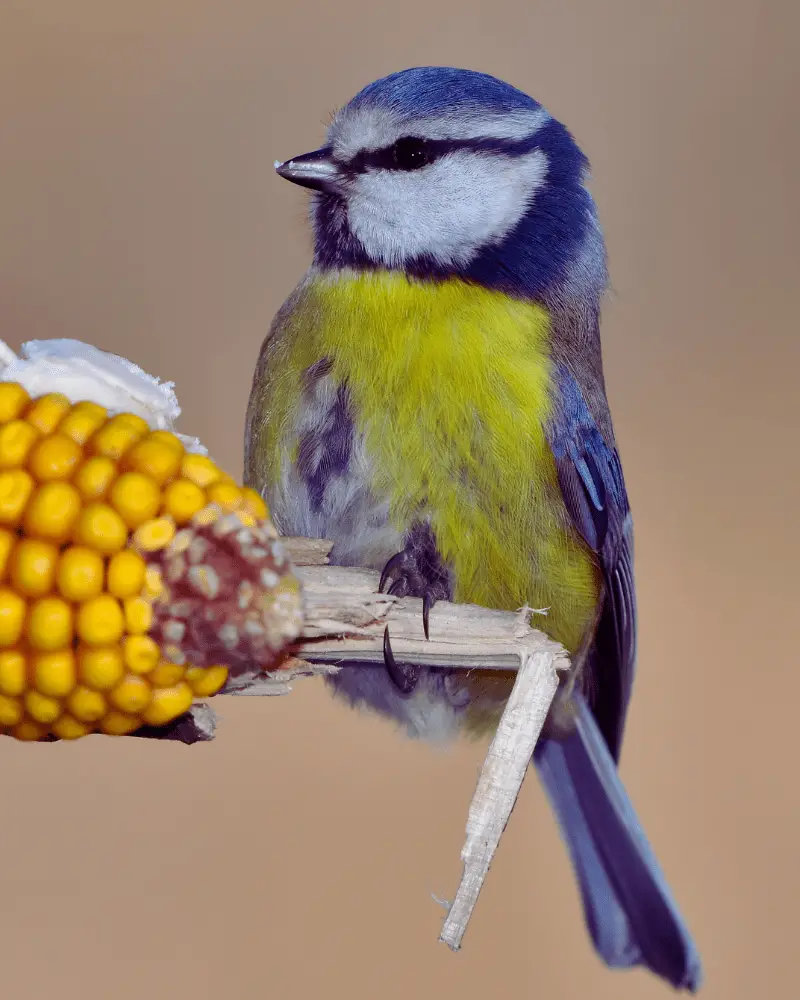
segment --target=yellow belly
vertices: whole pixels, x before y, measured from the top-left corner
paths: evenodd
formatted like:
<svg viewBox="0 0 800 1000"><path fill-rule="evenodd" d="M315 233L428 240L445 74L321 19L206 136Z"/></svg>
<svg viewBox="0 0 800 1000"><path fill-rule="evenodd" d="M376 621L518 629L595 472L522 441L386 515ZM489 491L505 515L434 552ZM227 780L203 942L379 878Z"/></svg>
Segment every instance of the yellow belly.
<svg viewBox="0 0 800 1000"><path fill-rule="evenodd" d="M295 454L302 373L323 357L332 358L331 378L347 385L355 423L368 463L368 474L375 496L389 499L388 519L401 533L422 516L429 519L442 559L452 568L456 600L511 610L524 605L549 609L540 626L569 649L576 651L593 622L600 584L595 559L571 526L544 431L552 406L552 365L549 348L549 316L544 308L455 280L436 283L411 281L398 274L312 275L279 322L266 349L262 398L270 413L256 445L263 455L266 475L277 474L283 456Z"/></svg>

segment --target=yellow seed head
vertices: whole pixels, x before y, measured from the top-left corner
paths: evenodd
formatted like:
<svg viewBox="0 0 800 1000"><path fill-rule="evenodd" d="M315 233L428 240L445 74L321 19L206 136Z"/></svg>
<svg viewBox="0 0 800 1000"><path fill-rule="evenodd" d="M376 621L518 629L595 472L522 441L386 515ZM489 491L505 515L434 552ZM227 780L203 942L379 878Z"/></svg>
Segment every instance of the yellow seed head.
<svg viewBox="0 0 800 1000"><path fill-rule="evenodd" d="M114 596L120 599L130 598L141 593L145 583L146 565L141 556L133 550L126 548L115 554L109 561L107 577L107 589Z"/></svg>
<svg viewBox="0 0 800 1000"><path fill-rule="evenodd" d="M115 644L121 639L125 626L123 612L119 602L109 594L102 594L83 603L79 608L77 616L77 632L81 640L89 645L104 646Z"/></svg>
<svg viewBox="0 0 800 1000"><path fill-rule="evenodd" d="M106 699L101 693L86 686L78 686L69 697L67 706L74 717L83 722L94 722L100 720L106 713L108 708Z"/></svg>
<svg viewBox="0 0 800 1000"><path fill-rule="evenodd" d="M261 496L254 490L248 487L242 488L243 508L257 519L262 520L267 518L269 514L267 506Z"/></svg>
<svg viewBox="0 0 800 1000"><path fill-rule="evenodd" d="M14 420L0 427L0 469L17 468L24 465L33 446L40 438L39 432L29 423L24 420Z"/></svg>
<svg viewBox="0 0 800 1000"><path fill-rule="evenodd" d="M186 454L182 461L181 472L182 476L190 480L203 489L207 489L222 478L222 473L213 461L206 456L195 454Z"/></svg>
<svg viewBox="0 0 800 1000"><path fill-rule="evenodd" d="M114 419L120 423L130 426L137 434L140 438L145 435L150 431L150 426L144 418L136 414L126 412L117 415Z"/></svg>
<svg viewBox="0 0 800 1000"><path fill-rule="evenodd" d="M91 727L73 717L68 714L64 714L51 725L51 730L59 739L68 740L72 740L80 738L87 735L92 731Z"/></svg>
<svg viewBox="0 0 800 1000"><path fill-rule="evenodd" d="M11 731L11 735L16 739L22 741L38 741L44 738L48 731L48 727L39 723L29 720L25 720L14 727Z"/></svg>
<svg viewBox="0 0 800 1000"><path fill-rule="evenodd" d="M171 542L175 535L175 524L168 517L162 517L147 522L135 531L133 537L133 544L140 550L144 552L153 552L164 548Z"/></svg>
<svg viewBox="0 0 800 1000"><path fill-rule="evenodd" d="M125 735L133 732L142 726L142 721L140 717L128 715L118 711L111 711L100 721L100 728L102 732L108 735Z"/></svg>
<svg viewBox="0 0 800 1000"><path fill-rule="evenodd" d="M106 647L81 647L78 654L79 672L80 679L87 687L100 691L110 690L120 682L125 673L125 669L121 649L118 645Z"/></svg>
<svg viewBox="0 0 800 1000"><path fill-rule="evenodd" d="M81 496L71 483L56 481L38 487L27 506L24 521L24 530L29 535L62 543L68 539L81 511Z"/></svg>
<svg viewBox="0 0 800 1000"><path fill-rule="evenodd" d="M6 587L0 589L0 647L14 646L21 636L27 608L26 603L22 597L13 590Z"/></svg>
<svg viewBox="0 0 800 1000"><path fill-rule="evenodd" d="M161 503L161 491L156 482L146 475L136 472L127 472L118 478L111 489L110 502L122 518L129 529L134 529L151 519L157 514Z"/></svg>
<svg viewBox="0 0 800 1000"><path fill-rule="evenodd" d="M152 698L149 704L141 713L143 718L148 724L156 726L163 725L188 711L193 701L193 693L188 684L182 682L173 686L159 688L152 691Z"/></svg>
<svg viewBox="0 0 800 1000"><path fill-rule="evenodd" d="M0 386L0 423L4 424L17 418L30 404L30 396L21 384L10 382L2 382Z"/></svg>
<svg viewBox="0 0 800 1000"><path fill-rule="evenodd" d="M0 695L0 725L7 727L15 726L21 719L23 715L23 708L22 704L18 698L10 697L4 695Z"/></svg>
<svg viewBox="0 0 800 1000"><path fill-rule="evenodd" d="M59 597L46 597L35 601L30 606L26 632L31 647L38 650L50 651L60 649L70 644L73 637L73 615L71 606Z"/></svg>
<svg viewBox="0 0 800 1000"><path fill-rule="evenodd" d="M25 707L29 715L38 722L48 724L53 722L60 716L62 709L61 704L58 700L42 694L36 690L31 690L26 693L24 700Z"/></svg>
<svg viewBox="0 0 800 1000"><path fill-rule="evenodd" d="M164 594L164 590L163 578L159 568L154 566L148 566L145 573L145 580L142 592L142 596L150 600L152 600Z"/></svg>
<svg viewBox="0 0 800 1000"><path fill-rule="evenodd" d="M27 666L24 654L19 649L8 649L0 651L0 692L5 695L18 697L22 695L25 691L27 679Z"/></svg>
<svg viewBox="0 0 800 1000"><path fill-rule="evenodd" d="M153 614L152 605L146 599L137 597L128 599L123 602L125 628L128 633L135 635L146 634L152 626L153 620Z"/></svg>
<svg viewBox="0 0 800 1000"><path fill-rule="evenodd" d="M154 442L158 442L167 445L183 455L185 449L181 440L172 432L161 430L155 430L150 433L149 439Z"/></svg>
<svg viewBox="0 0 800 1000"><path fill-rule="evenodd" d="M92 402L83 401L74 405L69 413L64 417L59 425L59 433L67 435L78 445L83 446L89 439L108 419L107 412L102 406Z"/></svg>
<svg viewBox="0 0 800 1000"><path fill-rule="evenodd" d="M140 714L149 704L151 697L151 687L144 678L133 675L126 675L123 679L111 692L110 699L116 708L127 714Z"/></svg>
<svg viewBox="0 0 800 1000"><path fill-rule="evenodd" d="M129 671L138 675L148 674L154 670L160 659L160 649L157 643L147 635L127 635L122 644L124 662Z"/></svg>
<svg viewBox="0 0 800 1000"><path fill-rule="evenodd" d="M69 478L75 470L82 457L82 448L70 437L61 433L57 433L52 435L45 437L34 446L28 460L28 467L34 478L41 482L53 480L64 480Z"/></svg>
<svg viewBox="0 0 800 1000"><path fill-rule="evenodd" d="M43 434L51 434L71 407L70 401L65 395L58 393L49 393L36 399L27 411L25 417L29 423Z"/></svg>
<svg viewBox="0 0 800 1000"><path fill-rule="evenodd" d="M74 484L85 500L101 500L105 498L118 472L116 463L110 458L103 456L95 456L88 459L81 465L74 478Z"/></svg>
<svg viewBox="0 0 800 1000"><path fill-rule="evenodd" d="M75 540L106 555L119 551L127 543L128 531L124 521L112 507L103 503L91 503L80 512L75 531Z"/></svg>
<svg viewBox="0 0 800 1000"><path fill-rule="evenodd" d="M175 480L165 488L163 496L163 512L174 520L176 524L181 526L188 523L194 515L206 505L207 500L204 491L195 483L188 479L182 477Z"/></svg>
<svg viewBox="0 0 800 1000"><path fill-rule="evenodd" d="M13 469L0 473L0 523L17 527L22 519L23 512L33 490L34 482L30 474L21 469Z"/></svg>
<svg viewBox="0 0 800 1000"><path fill-rule="evenodd" d="M159 485L163 484L174 477L180 469L183 449L179 441L175 439L181 450L161 440L153 440L151 434L134 447L126 457L125 463L128 468L141 473Z"/></svg>
<svg viewBox="0 0 800 1000"><path fill-rule="evenodd" d="M153 600L164 598L166 588L156 557L175 539L176 527L186 528L205 509L212 523L222 511L235 511L246 525L267 515L263 501L251 490L243 489L205 456L188 454L177 436L168 431L152 430L140 416L122 413L111 418L103 407L88 401L72 404L63 394L51 393L32 400L21 384L0 382L0 583L0 730L20 740L40 740L50 734L62 739L76 739L95 731L116 735L129 734L144 725L163 726L187 712L194 698L217 694L228 678L227 667L196 668L186 662L182 650L154 626Z"/></svg>
<svg viewBox="0 0 800 1000"><path fill-rule="evenodd" d="M46 595L53 589L59 557L58 549L51 543L24 537L14 549L10 565L10 581L15 590L27 597L40 597Z"/></svg>
<svg viewBox="0 0 800 1000"><path fill-rule="evenodd" d="M0 529L0 579L4 579L7 573L8 565L11 554L17 541L17 534L6 529Z"/></svg>
<svg viewBox="0 0 800 1000"><path fill-rule="evenodd" d="M68 601L77 603L86 601L99 595L103 589L105 568L102 556L95 550L84 546L72 545L61 554L56 574L56 585L61 595Z"/></svg>
<svg viewBox="0 0 800 1000"><path fill-rule="evenodd" d="M207 492L209 502L218 504L223 510L230 511L236 510L242 503L242 495L241 491L235 484L227 482L219 482L210 486Z"/></svg>
<svg viewBox="0 0 800 1000"><path fill-rule="evenodd" d="M33 676L36 689L41 693L56 698L64 697L72 691L76 684L77 675L74 652L70 649L62 649L57 651L38 654L33 659Z"/></svg>
<svg viewBox="0 0 800 1000"><path fill-rule="evenodd" d="M228 679L228 669L223 666L212 666L207 668L191 667L186 671L186 679L196 697L211 697L220 691Z"/></svg>
<svg viewBox="0 0 800 1000"><path fill-rule="evenodd" d="M150 682L155 688L171 687L183 680L187 672L187 667L165 660L161 660L148 676Z"/></svg>
<svg viewBox="0 0 800 1000"><path fill-rule="evenodd" d="M142 436L144 431L133 422L124 419L125 415L119 415L112 418L97 431L89 442L89 446L94 453L118 461Z"/></svg>

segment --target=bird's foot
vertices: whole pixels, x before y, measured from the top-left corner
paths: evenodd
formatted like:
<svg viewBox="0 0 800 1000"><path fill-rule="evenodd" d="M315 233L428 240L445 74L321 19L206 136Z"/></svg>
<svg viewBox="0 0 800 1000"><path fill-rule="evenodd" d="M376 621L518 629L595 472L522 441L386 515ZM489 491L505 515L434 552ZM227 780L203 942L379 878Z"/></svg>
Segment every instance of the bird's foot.
<svg viewBox="0 0 800 1000"><path fill-rule="evenodd" d="M425 638L429 640L429 623L430 611L438 600L449 599L450 589L447 573L439 562L431 538L430 543L421 545L416 540L390 558L385 565L380 578L379 591L400 597L419 597L422 601L423 627ZM393 655L387 626L384 633L383 653L386 669L393 683L402 694L412 693L419 679L420 667L409 664L399 664Z"/></svg>
<svg viewBox="0 0 800 1000"><path fill-rule="evenodd" d="M423 603L422 615L425 638L429 639L429 621L430 611L438 600L446 599L449 595L449 588L446 580L440 579L431 582L418 570L413 553L408 550L403 550L389 559L382 572L378 591L401 597L411 596L421 598Z"/></svg>

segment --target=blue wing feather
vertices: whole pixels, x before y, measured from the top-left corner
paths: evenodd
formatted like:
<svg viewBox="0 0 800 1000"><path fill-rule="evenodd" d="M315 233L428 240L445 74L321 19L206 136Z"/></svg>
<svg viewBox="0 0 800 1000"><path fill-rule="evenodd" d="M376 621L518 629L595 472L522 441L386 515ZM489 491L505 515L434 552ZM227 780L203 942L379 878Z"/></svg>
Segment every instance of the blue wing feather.
<svg viewBox="0 0 800 1000"><path fill-rule="evenodd" d="M565 740L542 740L536 748L534 760L561 827L579 883L587 925L598 953L611 968L621 968L643 965L672 984L675 989L697 992L703 980L699 954L617 773L613 759L584 699L577 695L576 731Z"/></svg>
<svg viewBox="0 0 800 1000"><path fill-rule="evenodd" d="M584 691L576 696L576 731L563 740L545 739L538 744L533 760L555 811L578 879L587 925L598 953L611 968L644 965L679 989L697 991L702 980L701 959L615 770L633 678L636 644L636 609L633 570L632 522L617 449L604 438L576 381L565 365L557 369L558 400L549 434L563 496L575 528L598 557L604 583L601 614L582 677Z"/></svg>
<svg viewBox="0 0 800 1000"><path fill-rule="evenodd" d="M632 521L619 457L615 447L608 444L598 428L578 384L564 364L557 367L558 406L549 427L549 440L556 462L561 490L574 526L586 543L598 556L604 583L603 605L595 639L585 674L589 704L614 760L618 759L627 708L633 680L636 648L636 603L632 566L633 550Z"/></svg>

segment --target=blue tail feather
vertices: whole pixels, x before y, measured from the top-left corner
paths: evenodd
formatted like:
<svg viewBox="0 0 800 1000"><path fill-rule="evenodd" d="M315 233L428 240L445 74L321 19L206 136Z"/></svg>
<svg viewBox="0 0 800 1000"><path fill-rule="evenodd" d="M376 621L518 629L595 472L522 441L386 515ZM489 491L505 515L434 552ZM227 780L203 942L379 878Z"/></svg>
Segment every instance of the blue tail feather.
<svg viewBox="0 0 800 1000"><path fill-rule="evenodd" d="M542 740L534 753L534 762L557 817L578 878L587 924L598 953L609 967L644 966L671 983L673 987L695 993L700 986L702 977L699 955L634 812L633 807L618 776L616 766L586 702L579 698L576 731L564 741Z"/></svg>

